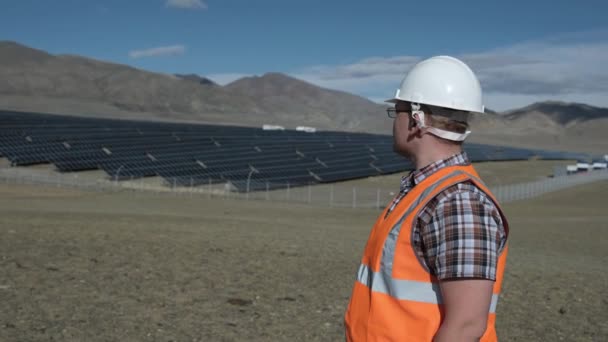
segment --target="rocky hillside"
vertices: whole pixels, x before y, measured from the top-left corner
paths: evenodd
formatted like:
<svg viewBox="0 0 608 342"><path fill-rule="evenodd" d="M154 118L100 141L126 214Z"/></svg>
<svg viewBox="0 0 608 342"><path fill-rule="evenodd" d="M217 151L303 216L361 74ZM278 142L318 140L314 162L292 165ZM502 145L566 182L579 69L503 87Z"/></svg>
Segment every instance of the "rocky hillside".
<svg viewBox="0 0 608 342"><path fill-rule="evenodd" d="M272 73L260 77L246 78L235 82L225 87L218 86L210 80L197 75L172 75L150 72L123 65L70 55L53 55L12 42L0 42L0 101L0 108L82 115L133 117L152 119L172 119L252 125L267 123L293 126L305 125L328 129L366 129L362 124L381 111L383 107L358 96L318 87L282 74Z"/></svg>
<svg viewBox="0 0 608 342"><path fill-rule="evenodd" d="M267 123L293 128L299 125L311 126L323 129L358 131L391 134L392 121L383 113L386 106L349 93L322 88L280 73L272 73L239 79L225 86L218 85L206 77L194 74L174 75L150 72L124 65L69 55L54 55L13 42L0 42L0 109L135 119L204 122L258 126ZM473 134L470 141L516 146L603 153L608 152L608 109L575 103L541 102L523 108L502 113L490 111L485 115L476 115L472 122Z"/></svg>

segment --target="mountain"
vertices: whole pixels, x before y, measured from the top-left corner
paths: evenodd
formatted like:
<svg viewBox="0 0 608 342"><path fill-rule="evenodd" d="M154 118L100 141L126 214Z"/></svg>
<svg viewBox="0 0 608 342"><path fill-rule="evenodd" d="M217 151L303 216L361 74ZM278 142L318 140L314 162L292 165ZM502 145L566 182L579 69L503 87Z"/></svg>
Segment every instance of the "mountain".
<svg viewBox="0 0 608 342"><path fill-rule="evenodd" d="M184 121L259 126L266 124L282 125L291 128L302 125L325 129L391 134L392 120L386 117L385 106L352 94L323 88L280 73L272 73L239 79L225 86L218 85L203 76L192 74L171 75L140 70L129 66L70 55L54 55L13 42L0 42L0 109L16 110L77 115L152 120ZM471 141L524 147L604 153L608 152L608 140L605 133L608 129L608 109L574 103L552 102L539 102L523 108L500 113L488 110L486 115L475 115L471 123L472 129Z"/></svg>
<svg viewBox="0 0 608 342"><path fill-rule="evenodd" d="M218 86L218 84L207 78L200 76L196 74L175 74L175 76L183 79L187 80L206 86Z"/></svg>
<svg viewBox="0 0 608 342"><path fill-rule="evenodd" d="M477 115L472 122L472 129L471 142L500 144L523 147L556 150L568 150L603 154L608 153L608 140L605 133L608 129L608 108L602 108L576 103L569 103L549 101L535 103L526 107L501 113L482 116Z"/></svg>
<svg viewBox="0 0 608 342"><path fill-rule="evenodd" d="M27 47L12 41L0 41L0 50L2 53L1 57L2 64L11 65L25 65L40 64L52 59L53 59L53 55L49 54L44 51Z"/></svg>
<svg viewBox="0 0 608 342"><path fill-rule="evenodd" d="M252 98L238 98L221 87L202 87L198 84L172 75L148 72L124 65L99 61L83 57L67 55L52 55L11 42L0 44L0 105L4 107L19 107L26 110L49 111L48 106L57 107L57 111L67 114L73 114L192 120L235 122L228 117L241 113L261 113L261 109ZM80 113L81 108L89 109Z"/></svg>
<svg viewBox="0 0 608 342"><path fill-rule="evenodd" d="M381 118L385 107L359 96L339 91L322 88L298 79L279 73L267 73L260 77L256 76L243 78L226 85L225 88L233 93L240 94L258 99L262 107L276 114L295 118L304 125L314 126L320 124L324 126L332 126L337 129L350 130L369 128L369 123L376 118Z"/></svg>
<svg viewBox="0 0 608 342"><path fill-rule="evenodd" d="M520 119L523 117L528 117L532 115L543 116L560 125L568 125L574 122L588 121L589 120L604 118L608 118L608 108L600 108L578 103L569 103L553 101L549 101L547 102L543 102L535 103L526 107L506 112L504 114L507 119L514 120Z"/></svg>
<svg viewBox="0 0 608 342"><path fill-rule="evenodd" d="M221 87L204 77L192 74L182 75L173 75L150 72L123 65L70 55L53 55L12 42L0 42L0 100L0 108L77 115L170 120L182 120L260 126L264 123L283 125L294 128L299 125L313 126L322 129L365 130L372 117L381 113L383 107L363 98L342 92L324 89L282 74L274 73L239 80L225 87Z"/></svg>

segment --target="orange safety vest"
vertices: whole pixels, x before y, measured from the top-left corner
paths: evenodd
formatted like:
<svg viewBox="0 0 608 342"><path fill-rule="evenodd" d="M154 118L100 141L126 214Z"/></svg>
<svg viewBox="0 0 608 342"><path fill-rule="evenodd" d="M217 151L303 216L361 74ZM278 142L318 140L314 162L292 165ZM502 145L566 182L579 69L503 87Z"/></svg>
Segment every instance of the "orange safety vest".
<svg viewBox="0 0 608 342"><path fill-rule="evenodd" d="M449 166L441 169L418 184L398 203L391 214L386 217L388 206L375 223L367 243L349 304L345 316L346 340L355 342L364 341L406 341L421 342L432 341L441 324L444 313L438 279L428 271L418 258L411 242L413 229L418 215L428 202L449 187L462 182L471 181L493 200L499 210L506 233L508 234L508 225L504 215L495 198L481 180L473 167L469 166ZM497 278L493 287L493 294L486 329L481 341L497 341L495 326L495 312L503 278L507 254L506 244L498 259Z"/></svg>

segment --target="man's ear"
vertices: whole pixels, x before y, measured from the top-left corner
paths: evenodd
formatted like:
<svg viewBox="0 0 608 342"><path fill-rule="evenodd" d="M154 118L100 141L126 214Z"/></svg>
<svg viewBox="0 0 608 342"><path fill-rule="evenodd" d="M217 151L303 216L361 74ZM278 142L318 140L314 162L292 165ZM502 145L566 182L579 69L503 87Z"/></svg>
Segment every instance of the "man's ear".
<svg viewBox="0 0 608 342"><path fill-rule="evenodd" d="M408 129L411 130L417 126L417 124L416 119L415 121L412 115L410 115L408 119L409 119L408 125Z"/></svg>
<svg viewBox="0 0 608 342"><path fill-rule="evenodd" d="M410 130L414 130L413 135L417 137L420 137L426 133L426 127L420 124L421 123L417 120L418 116L414 115L410 115L409 122L409 128Z"/></svg>
<svg viewBox="0 0 608 342"><path fill-rule="evenodd" d="M427 131L426 127L422 128L417 125L415 129L416 129L415 134L418 138L421 138Z"/></svg>

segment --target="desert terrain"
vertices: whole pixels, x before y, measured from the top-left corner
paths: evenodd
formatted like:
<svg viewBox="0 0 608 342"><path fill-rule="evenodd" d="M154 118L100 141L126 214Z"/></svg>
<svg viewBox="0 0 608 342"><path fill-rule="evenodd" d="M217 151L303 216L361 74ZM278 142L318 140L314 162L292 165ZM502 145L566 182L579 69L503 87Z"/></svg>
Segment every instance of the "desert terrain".
<svg viewBox="0 0 608 342"><path fill-rule="evenodd" d="M0 341L343 341L342 317L350 295L355 273L369 230L379 211L375 209L330 208L326 206L255 200L241 200L127 191L103 192L17 184L0 184L0 302ZM606 341L608 337L608 276L606 272L608 231L606 205L608 182L599 182L505 205L505 210L511 222L510 252L503 293L498 306L498 331L501 341ZM500 176L514 173L508 162L478 166L490 185L506 180ZM554 165L546 165L528 179L536 179L548 173ZM399 182L396 176L375 182Z"/></svg>

